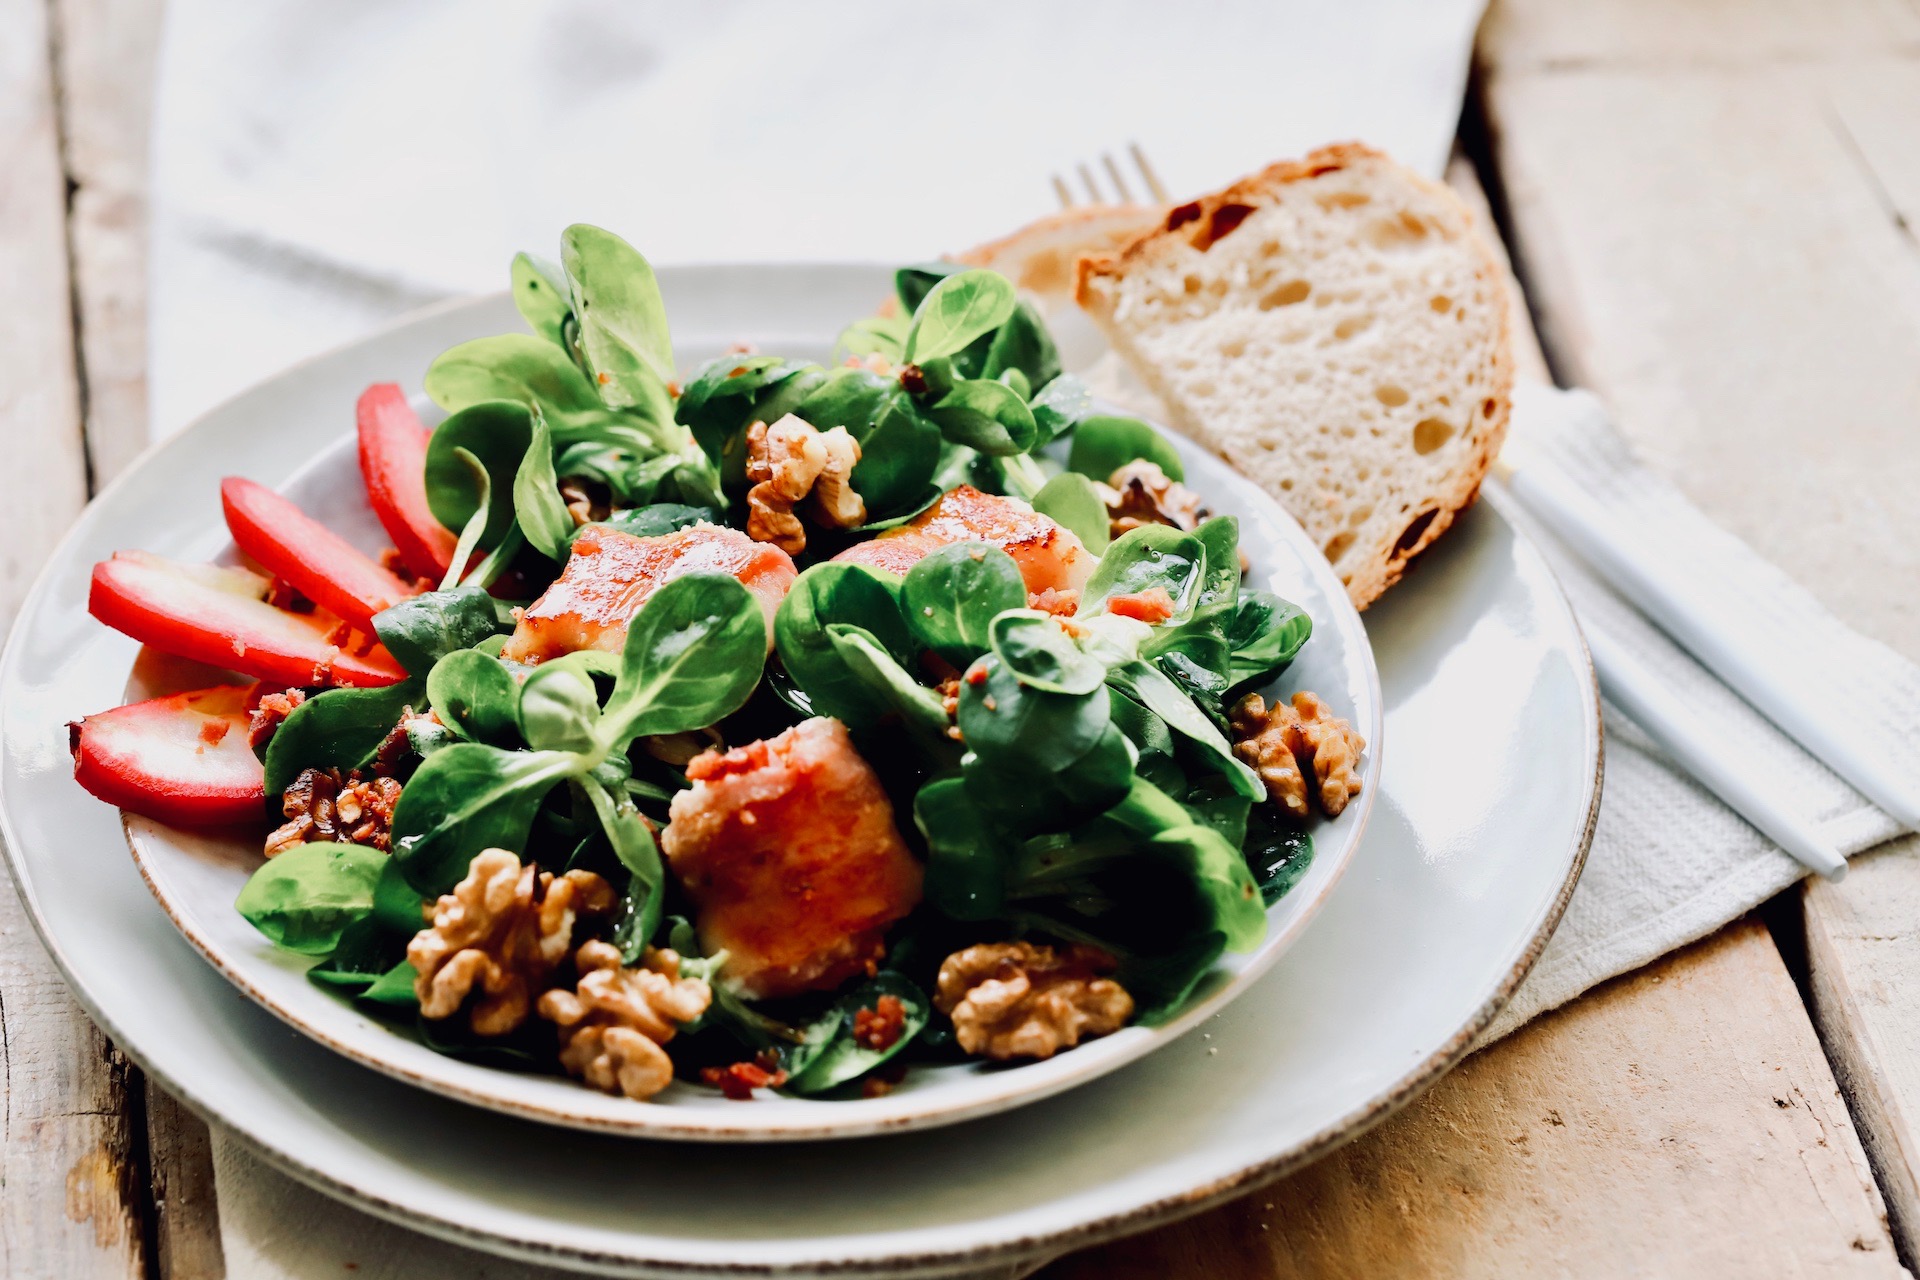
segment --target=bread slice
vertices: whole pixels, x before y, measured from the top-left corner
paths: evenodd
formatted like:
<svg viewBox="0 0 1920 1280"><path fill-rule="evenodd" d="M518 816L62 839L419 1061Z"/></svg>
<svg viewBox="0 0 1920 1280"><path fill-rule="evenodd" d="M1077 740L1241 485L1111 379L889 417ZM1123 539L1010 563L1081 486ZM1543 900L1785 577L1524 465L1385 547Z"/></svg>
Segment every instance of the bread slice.
<svg viewBox="0 0 1920 1280"><path fill-rule="evenodd" d="M1158 228L1117 251L1078 260L1075 297L1138 376L1164 402L1172 425L1193 436L1267 488L1316 539L1360 608L1370 604L1472 501L1507 429L1513 374L1510 322L1500 263L1474 230L1470 212L1450 191L1360 144L1343 144L1272 166L1213 195L1170 209Z"/></svg>
<svg viewBox="0 0 1920 1280"><path fill-rule="evenodd" d="M955 260L968 266L988 268L1010 278L1017 286L1035 297L1048 317L1072 310L1077 259L1084 255L1115 252L1160 225L1166 210L1157 206L1123 205L1095 205L1070 208L1041 218L1007 236L956 255Z"/></svg>

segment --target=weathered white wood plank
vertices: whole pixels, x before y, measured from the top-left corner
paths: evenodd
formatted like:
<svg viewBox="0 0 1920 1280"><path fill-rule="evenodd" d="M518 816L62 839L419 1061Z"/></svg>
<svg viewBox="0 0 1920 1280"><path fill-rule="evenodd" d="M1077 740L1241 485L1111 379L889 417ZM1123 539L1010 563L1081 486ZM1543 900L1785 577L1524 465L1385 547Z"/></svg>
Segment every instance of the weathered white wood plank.
<svg viewBox="0 0 1920 1280"><path fill-rule="evenodd" d="M147 164L155 56L163 7L161 0L54 0L52 8L62 102L67 176L72 184L69 219L89 454L96 488L113 479L144 446L147 438L146 362Z"/></svg>
<svg viewBox="0 0 1920 1280"><path fill-rule="evenodd" d="M1622 428L1710 514L1785 568L1851 624L1920 660L1920 602L1911 590L1920 560L1920 198L1920 6L1867 0L1742 4L1737 19L1717 0L1648 8L1652 0L1565 7L1545 0L1505 0L1483 32L1486 98L1525 276L1552 318L1555 358L1614 403ZM1859 860L1843 886L1809 885L1803 899L1814 1017L1876 1171L1905 1257L1920 1254L1920 932L1920 841L1907 840Z"/></svg>
<svg viewBox="0 0 1920 1280"><path fill-rule="evenodd" d="M15 1276L109 1277L143 1275L142 1174L135 1165L126 1103L139 1078L82 1016L38 945L9 886L0 898L0 1160L0 1274ZM0 186L0 280L6 281L6 306L0 309L0 423L8 446L8 465L0 477L0 619L9 621L41 560L84 503L86 474L74 364L65 229L65 194L44 0L0 0L0 150L7 172Z"/></svg>
<svg viewBox="0 0 1920 1280"><path fill-rule="evenodd" d="M146 367L147 164L154 64L163 6L160 0L53 0L51 11L70 196L68 210L87 447L95 490L112 480L147 443ZM147 1163L156 1272L164 1280L217 1280L224 1272L208 1130L203 1122L150 1082L145 1082Z"/></svg>
<svg viewBox="0 0 1920 1280"><path fill-rule="evenodd" d="M1218 1211L1053 1265L1045 1280L1268 1280L1332 1276L1417 1280L1491 1276L1903 1277L1844 1105L1780 957L1764 927L1747 920L1635 974L1614 981L1470 1059L1402 1114L1326 1160Z"/></svg>

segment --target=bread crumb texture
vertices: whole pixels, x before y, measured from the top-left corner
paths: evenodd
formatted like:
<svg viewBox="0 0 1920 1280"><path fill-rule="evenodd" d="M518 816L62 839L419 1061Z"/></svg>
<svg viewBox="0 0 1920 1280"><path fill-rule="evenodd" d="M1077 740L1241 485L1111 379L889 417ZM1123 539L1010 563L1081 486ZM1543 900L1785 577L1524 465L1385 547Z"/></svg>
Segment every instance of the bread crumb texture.
<svg viewBox="0 0 1920 1280"><path fill-rule="evenodd" d="M1158 228L1119 252L1080 258L1075 295L1134 371L1164 402L1172 424L1212 448L1275 495L1320 545L1359 607L1367 606L1471 503L1507 429L1513 373L1507 300L1500 265L1474 229L1469 212L1448 189L1359 144L1342 144L1273 166L1223 191L1170 210Z"/></svg>

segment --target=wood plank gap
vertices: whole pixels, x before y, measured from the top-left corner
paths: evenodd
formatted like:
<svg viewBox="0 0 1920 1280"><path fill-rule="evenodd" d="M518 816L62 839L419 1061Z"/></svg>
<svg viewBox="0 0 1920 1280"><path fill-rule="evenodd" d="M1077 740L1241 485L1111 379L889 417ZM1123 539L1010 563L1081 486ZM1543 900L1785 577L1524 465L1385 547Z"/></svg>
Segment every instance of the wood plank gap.
<svg viewBox="0 0 1920 1280"><path fill-rule="evenodd" d="M74 227L76 198L80 185L73 168L70 115L63 71L67 64L63 16L59 0L45 0L55 139L64 189L63 237L66 253L69 321L71 332L71 349L82 438L86 491L90 497L100 489L88 429L91 399L87 372L84 309L79 287Z"/></svg>

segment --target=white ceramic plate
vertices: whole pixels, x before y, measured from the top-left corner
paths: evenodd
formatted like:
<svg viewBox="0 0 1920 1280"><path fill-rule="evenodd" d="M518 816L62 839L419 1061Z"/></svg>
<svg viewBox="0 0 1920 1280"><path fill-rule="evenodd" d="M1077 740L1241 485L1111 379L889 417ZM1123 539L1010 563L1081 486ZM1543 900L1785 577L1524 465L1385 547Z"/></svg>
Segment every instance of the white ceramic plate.
<svg viewBox="0 0 1920 1280"><path fill-rule="evenodd" d="M1484 505L1367 618L1382 672L1393 752L1369 835L1339 894L1274 969L1192 1035L1104 1079L1010 1114L926 1133L759 1149L640 1146L600 1135L569 1135L435 1098L356 1067L293 1033L227 987L156 910L114 840L112 813L71 786L60 725L117 699L130 648L84 617L85 567L118 546L137 544L180 555L212 555L224 539L180 537L228 471L279 483L350 423L351 397L370 380L411 381L437 349L508 322L498 302L448 307L266 383L197 428L156 451L99 501L53 559L0 663L0 801L13 869L37 926L90 1012L156 1078L299 1177L387 1216L486 1248L636 1274L956 1274L1143 1227L1294 1167L1404 1103L1463 1053L1538 954L1578 871L1598 794L1598 722L1590 675L1572 618L1540 559ZM885 287L881 272L822 268L689 270L662 276L682 336L755 337L765 349L804 351Z"/></svg>
<svg viewBox="0 0 1920 1280"><path fill-rule="evenodd" d="M1302 529L1260 489L1185 440L1178 440L1191 482L1216 512L1238 515L1252 582L1296 602L1314 619L1315 633L1277 687L1313 689L1360 731L1368 743L1359 798L1336 820L1315 824L1315 855L1300 883L1270 910L1267 937L1250 955L1227 955L1174 1020L1158 1027L1133 1026L1046 1061L1015 1067L961 1064L915 1069L900 1088L882 1098L829 1101L765 1094L750 1107L731 1102L711 1088L677 1082L646 1104L594 1091L564 1077L502 1071L444 1056L303 977L314 960L276 949L232 909L235 897L261 860L258 832L196 834L133 816L126 825L142 873L169 916L222 974L285 1021L356 1061L462 1101L551 1123L657 1138L766 1141L849 1137L959 1121L1038 1099L1104 1074L1178 1038L1248 987L1297 937L1349 864L1378 788L1382 713L1377 674L1363 626L1337 578ZM206 443L192 465L154 459L156 507L144 507L126 490L103 502L102 518L136 546L169 554L221 536L218 503L182 504L181 495L210 491L222 473L220 442L256 431L264 419L309 449L350 412L358 389L342 386L320 394L286 391L263 412L251 397L216 410L188 430ZM826 360L841 321L872 309L869 305L828 312L814 289L816 326L806 337L769 331L757 318L793 292L780 273L764 273L761 298L708 315L695 305L675 313L680 363L688 369L741 339L799 358ZM387 541L366 499L351 437L331 442L282 486L299 505L372 553ZM505 295L462 308L463 338L524 328ZM183 688L163 663L149 662L166 684L142 676L120 697L77 712ZM430 321L371 341L383 351L404 344ZM886 277L855 276L864 297L884 296ZM102 666L129 645L103 636ZM429 423L442 416L422 395L415 400ZM213 682L197 668L184 688ZM425 360L407 381L417 386Z"/></svg>

